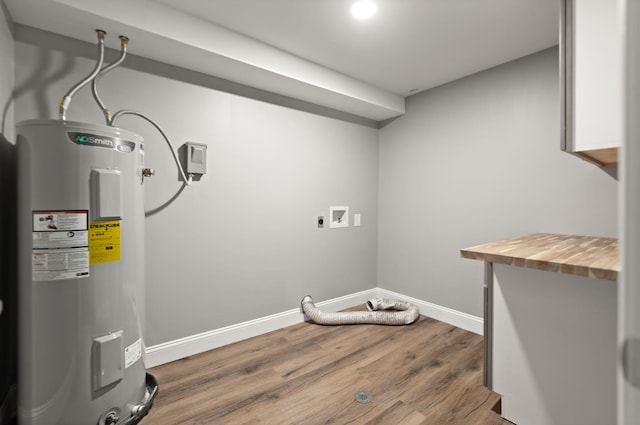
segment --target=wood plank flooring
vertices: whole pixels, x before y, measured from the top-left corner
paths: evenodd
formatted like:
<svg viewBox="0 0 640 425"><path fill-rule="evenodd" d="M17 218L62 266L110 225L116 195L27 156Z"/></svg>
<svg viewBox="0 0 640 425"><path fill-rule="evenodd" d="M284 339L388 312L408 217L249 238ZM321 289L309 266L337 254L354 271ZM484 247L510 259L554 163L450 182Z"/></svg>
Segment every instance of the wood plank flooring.
<svg viewBox="0 0 640 425"><path fill-rule="evenodd" d="M499 396L482 386L482 337L421 315L417 323L407 326L348 325L334 327L303 323L151 369L160 386L159 396L148 417L140 425L246 425L317 425L324 424L347 425L441 425L445 424L484 425L501 425L509 423L490 409L499 401ZM353 399L357 390L366 390L374 397L370 403L360 404Z"/></svg>

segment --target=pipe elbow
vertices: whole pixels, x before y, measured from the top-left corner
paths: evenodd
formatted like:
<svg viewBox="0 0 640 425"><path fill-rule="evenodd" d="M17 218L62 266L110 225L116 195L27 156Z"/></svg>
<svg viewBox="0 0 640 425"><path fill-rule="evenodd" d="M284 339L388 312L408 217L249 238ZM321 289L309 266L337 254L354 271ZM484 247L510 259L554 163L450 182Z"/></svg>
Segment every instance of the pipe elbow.
<svg viewBox="0 0 640 425"><path fill-rule="evenodd" d="M367 302L366 304L368 311L384 310L395 309L400 310L404 310L401 308L397 308L396 305L400 302L376 297Z"/></svg>

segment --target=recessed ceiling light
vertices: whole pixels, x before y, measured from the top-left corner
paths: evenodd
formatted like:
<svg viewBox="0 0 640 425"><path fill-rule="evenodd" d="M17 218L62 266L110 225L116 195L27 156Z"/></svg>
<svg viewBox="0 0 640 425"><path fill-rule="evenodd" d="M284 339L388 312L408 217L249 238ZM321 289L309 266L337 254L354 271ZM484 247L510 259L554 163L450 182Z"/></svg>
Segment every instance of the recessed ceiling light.
<svg viewBox="0 0 640 425"><path fill-rule="evenodd" d="M377 10L377 6L375 2L371 0L359 0L353 4L351 9L351 13L354 18L362 20L371 18L375 14Z"/></svg>

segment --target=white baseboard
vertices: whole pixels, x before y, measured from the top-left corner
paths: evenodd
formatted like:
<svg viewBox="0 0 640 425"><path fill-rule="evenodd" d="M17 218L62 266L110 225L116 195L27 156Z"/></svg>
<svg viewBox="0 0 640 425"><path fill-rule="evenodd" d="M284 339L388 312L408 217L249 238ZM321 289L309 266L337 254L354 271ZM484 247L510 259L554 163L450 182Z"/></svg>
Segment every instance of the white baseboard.
<svg viewBox="0 0 640 425"><path fill-rule="evenodd" d="M145 348L145 366L149 368L207 351L226 345L299 323L304 322L304 316L299 307L294 309L198 334L151 346ZM367 301L376 296L376 288L333 299L315 303L318 308L324 307L329 311L336 311L351 307Z"/></svg>
<svg viewBox="0 0 640 425"><path fill-rule="evenodd" d="M418 306L421 314L435 319L480 335L483 335L483 318L479 317L438 305L380 288L377 288L378 296L385 298L403 300L414 304Z"/></svg>
<svg viewBox="0 0 640 425"><path fill-rule="evenodd" d="M148 347L145 351L145 366L149 368L173 361L266 333L285 327L304 322L304 316L299 307L294 309L202 333ZM345 296L316 303L317 308L324 308L328 311L336 311L364 303L374 297L378 297L404 300L413 303L418 306L422 314L478 334L482 334L483 328L483 322L481 318L383 289L379 288L374 288Z"/></svg>

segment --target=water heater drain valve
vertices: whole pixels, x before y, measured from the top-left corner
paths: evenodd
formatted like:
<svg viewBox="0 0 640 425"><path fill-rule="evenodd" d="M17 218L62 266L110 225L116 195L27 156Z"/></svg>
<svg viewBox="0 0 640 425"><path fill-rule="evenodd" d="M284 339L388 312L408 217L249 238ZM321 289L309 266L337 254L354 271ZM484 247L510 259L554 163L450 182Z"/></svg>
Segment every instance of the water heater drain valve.
<svg viewBox="0 0 640 425"><path fill-rule="evenodd" d="M155 170L151 168L143 168L142 171L142 175L145 177L151 177L155 175Z"/></svg>

